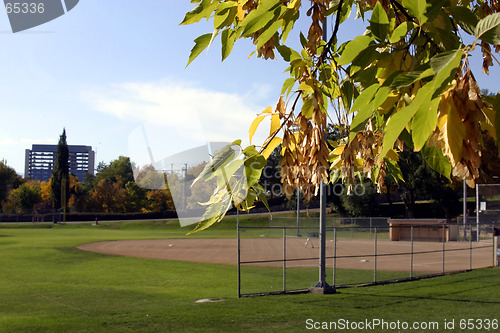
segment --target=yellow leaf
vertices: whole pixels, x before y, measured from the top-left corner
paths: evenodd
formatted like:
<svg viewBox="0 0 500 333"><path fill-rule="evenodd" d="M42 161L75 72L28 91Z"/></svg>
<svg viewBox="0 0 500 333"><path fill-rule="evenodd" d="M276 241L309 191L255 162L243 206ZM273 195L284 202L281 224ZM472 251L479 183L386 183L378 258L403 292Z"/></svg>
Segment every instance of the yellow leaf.
<svg viewBox="0 0 500 333"><path fill-rule="evenodd" d="M343 158L339 157L334 160L333 160L331 165L331 169L340 169L340 168L342 165L342 159Z"/></svg>
<svg viewBox="0 0 500 333"><path fill-rule="evenodd" d="M399 156L398 155L394 149L390 149L387 154L386 157L387 158L396 162L399 160Z"/></svg>
<svg viewBox="0 0 500 333"><path fill-rule="evenodd" d="M239 3L238 6L237 16L239 21L242 21L244 18L246 14L246 12L247 11L243 10L243 4L241 3Z"/></svg>
<svg viewBox="0 0 500 333"><path fill-rule="evenodd" d="M442 144L443 153L448 157L453 166L457 165L462 158L463 142L467 135L465 125L461 120L452 97L451 96L442 97L440 113L442 114L439 119L438 125L445 125L441 128L441 132L439 138Z"/></svg>
<svg viewBox="0 0 500 333"><path fill-rule="evenodd" d="M300 6L301 0L292 0L287 6L287 8L292 9L296 8L300 8Z"/></svg>
<svg viewBox="0 0 500 333"><path fill-rule="evenodd" d="M258 116L252 123L249 130L249 140L251 144L252 140L252 139L259 125L266 116L264 115L260 115L262 116Z"/></svg>
<svg viewBox="0 0 500 333"><path fill-rule="evenodd" d="M343 153L345 146L346 145L342 145L338 147L334 150L333 150L331 154L334 155L341 155Z"/></svg>
<svg viewBox="0 0 500 333"><path fill-rule="evenodd" d="M280 126L280 121L279 116L276 112L275 114L272 114L271 121L270 135L272 135L277 131Z"/></svg>
<svg viewBox="0 0 500 333"><path fill-rule="evenodd" d="M355 159L354 162L354 166L357 167L363 167L364 165L365 164L363 159Z"/></svg>
<svg viewBox="0 0 500 333"><path fill-rule="evenodd" d="M271 154L276 147L282 142L282 139L278 137L274 137L261 154L265 157L264 158L268 159Z"/></svg>
<svg viewBox="0 0 500 333"><path fill-rule="evenodd" d="M261 113L264 114L271 114L273 110L272 111L272 107L268 106L270 107L268 107Z"/></svg>

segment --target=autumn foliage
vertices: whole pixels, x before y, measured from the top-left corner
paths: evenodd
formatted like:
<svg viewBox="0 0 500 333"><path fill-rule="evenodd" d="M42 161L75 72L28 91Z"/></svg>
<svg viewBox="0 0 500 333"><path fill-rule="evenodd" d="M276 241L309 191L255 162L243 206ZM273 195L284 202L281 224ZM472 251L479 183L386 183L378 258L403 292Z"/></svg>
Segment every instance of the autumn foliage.
<svg viewBox="0 0 500 333"><path fill-rule="evenodd" d="M475 75L488 74L492 65L500 65L494 53L500 52L500 6L498 1L406 0L194 0L196 7L185 16L182 24L191 24L206 18L214 23L213 31L196 39L188 63L192 61L220 35L222 46L222 60L229 56L237 39L250 39L255 46L257 58L274 59L279 55L287 65L290 76L284 83L276 107L261 112L250 127L250 138L264 118L271 120L271 132L265 142L241 150L255 154L244 154L245 159L269 156L268 151L282 144L282 183L293 191L298 186L308 199L317 192L321 182L335 182L340 179L348 186L368 176L381 190L387 177L404 181L398 162L398 155L405 147L421 153L427 164L449 179L465 179L472 187L479 176L483 146L482 135L487 131L496 140L500 127L496 115L500 110L500 95L482 97ZM340 45L338 37L349 24L364 25L366 32ZM483 73L473 73L469 61L471 55L479 53L483 60ZM327 123L334 124L343 135L334 142L326 142ZM298 18L305 15L309 21L307 28L295 28ZM218 209L218 218L202 221L204 225L216 222L225 214L224 209ZM293 32L299 36L300 45L291 44L288 38ZM327 37L323 34L326 20L334 29ZM226 194L234 199L238 196L233 192ZM351 12L356 12L356 20L350 18Z"/></svg>

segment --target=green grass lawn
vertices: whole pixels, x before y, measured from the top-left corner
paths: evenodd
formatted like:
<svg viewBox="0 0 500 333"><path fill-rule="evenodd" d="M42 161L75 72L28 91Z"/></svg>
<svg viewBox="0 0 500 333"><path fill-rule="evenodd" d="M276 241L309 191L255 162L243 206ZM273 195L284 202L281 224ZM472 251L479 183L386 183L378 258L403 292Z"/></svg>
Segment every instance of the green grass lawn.
<svg viewBox="0 0 500 333"><path fill-rule="evenodd" d="M313 323L342 321L359 322L383 319L386 323L407 322L437 322L440 326L435 330L412 330L413 332L444 331L444 322L455 322L455 331L459 331L460 320L475 319L500 319L500 269L483 269L460 274L398 284L341 289L335 295L318 295L308 294L237 298L237 270L235 266L189 263L121 257L79 251L74 247L82 243L109 240L183 237L191 228L179 228L175 222L150 222L102 223L96 227L85 225L39 225L35 228L30 224L0 224L0 332L167 332L198 331L208 332L273 331L294 332L307 331ZM231 220L192 237L234 237L236 232ZM272 268L248 268L248 276L255 286L270 284L268 277ZM290 278L310 278L312 283L316 282L317 274L290 271ZM217 303L194 303L200 298L222 298L227 300ZM374 326L373 332L397 332ZM342 274L358 274L346 271ZM485 330L462 330L468 332Z"/></svg>

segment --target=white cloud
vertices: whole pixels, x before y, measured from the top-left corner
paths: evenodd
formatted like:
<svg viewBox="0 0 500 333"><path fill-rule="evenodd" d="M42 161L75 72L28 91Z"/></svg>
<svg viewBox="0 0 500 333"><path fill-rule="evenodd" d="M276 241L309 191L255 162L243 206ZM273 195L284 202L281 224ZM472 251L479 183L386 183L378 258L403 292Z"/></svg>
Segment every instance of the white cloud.
<svg viewBox="0 0 500 333"><path fill-rule="evenodd" d="M215 91L192 84L171 79L166 79L155 82L132 82L116 84L105 87L99 87L82 93L82 98L96 110L116 117L124 121L136 122L142 125L130 134L129 145L132 155L140 156L141 162L145 162L149 157L145 147L148 146L144 139L146 137L155 159L160 159L194 147L202 145L209 141L224 141L231 142L236 139L242 139L247 145L248 137L248 130L252 121L267 105L257 105L255 101L267 97L270 87L261 86L250 89L243 95ZM264 138L265 129L260 133L260 141ZM254 141L258 142L259 134Z"/></svg>

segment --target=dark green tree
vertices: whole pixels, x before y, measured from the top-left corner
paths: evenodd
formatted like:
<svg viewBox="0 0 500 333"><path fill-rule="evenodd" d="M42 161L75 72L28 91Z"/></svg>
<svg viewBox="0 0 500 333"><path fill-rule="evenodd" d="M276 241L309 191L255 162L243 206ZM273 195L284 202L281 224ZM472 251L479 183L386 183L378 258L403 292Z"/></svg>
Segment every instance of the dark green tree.
<svg viewBox="0 0 500 333"><path fill-rule="evenodd" d="M378 214L377 192L376 185L369 179L362 180L358 180L352 187L350 191L344 191L340 198L344 209L350 215L358 217L377 216Z"/></svg>
<svg viewBox="0 0 500 333"><path fill-rule="evenodd" d="M29 181L22 184L18 187L10 191L8 198L8 200L4 201L2 206L5 213L32 213L35 205L41 202L42 198L41 191L39 183L33 181Z"/></svg>
<svg viewBox="0 0 500 333"><path fill-rule="evenodd" d="M417 198L434 201L440 208L447 219L451 218L456 209L459 204L459 199L457 193L452 187L451 181L434 170L429 165L423 158L420 152L415 152L410 149L405 148L403 152L399 154L400 158L398 164L402 173L403 180L397 180L398 191L404 203L406 211L406 218L415 218L415 203Z"/></svg>
<svg viewBox="0 0 500 333"><path fill-rule="evenodd" d="M124 187L128 182L134 182L134 178L132 165L129 157L121 156L119 158L113 161L108 165L104 163L99 163L97 170L97 174L94 180L94 185L98 184L103 179L107 181L116 182L121 181Z"/></svg>
<svg viewBox="0 0 500 333"><path fill-rule="evenodd" d="M69 196L69 152L66 139L66 133L64 129L59 139L57 149L57 153L56 162L53 171L52 175L51 192L53 203L55 209L66 209Z"/></svg>
<svg viewBox="0 0 500 333"><path fill-rule="evenodd" d="M22 182L21 178L16 172L13 168L9 167L4 160L0 160L0 203L7 199L10 191L14 188L16 188L20 186Z"/></svg>
<svg viewBox="0 0 500 333"><path fill-rule="evenodd" d="M281 153L281 145L275 148L267 160L267 163L261 175L259 182L267 193L269 194L271 199L282 195L281 172L281 166L280 166L282 158Z"/></svg>

